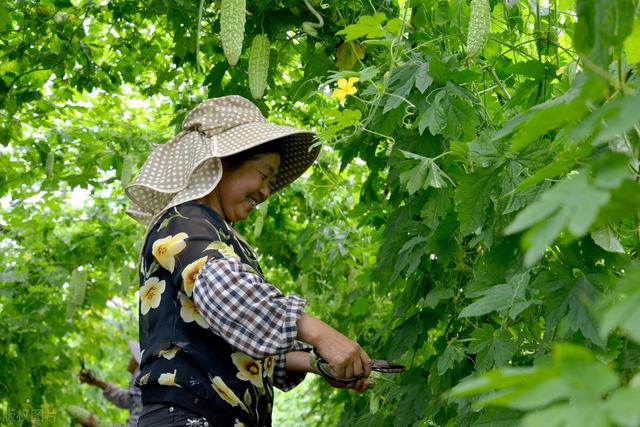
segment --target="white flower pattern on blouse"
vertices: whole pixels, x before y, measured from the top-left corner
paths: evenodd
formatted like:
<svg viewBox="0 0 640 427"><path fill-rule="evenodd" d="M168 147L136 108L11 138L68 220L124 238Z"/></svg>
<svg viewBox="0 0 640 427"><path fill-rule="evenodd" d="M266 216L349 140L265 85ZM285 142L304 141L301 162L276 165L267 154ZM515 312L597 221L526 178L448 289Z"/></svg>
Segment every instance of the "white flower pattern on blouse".
<svg viewBox="0 0 640 427"><path fill-rule="evenodd" d="M183 294L179 293L179 299L181 304L180 315L184 322L189 323L194 321L200 326L204 328L208 328L208 325L206 321L202 316L196 307L193 301Z"/></svg>
<svg viewBox="0 0 640 427"><path fill-rule="evenodd" d="M140 289L140 296L141 304L140 308L142 315L146 315L152 308L158 308L160 304L162 294L165 290L166 285L164 280L160 280L155 277L150 277Z"/></svg>
<svg viewBox="0 0 640 427"><path fill-rule="evenodd" d="M205 256L200 258L186 266L182 272L183 286L184 290L188 297L192 297L193 288L197 277L200 271L204 266L208 258L209 257Z"/></svg>
<svg viewBox="0 0 640 427"><path fill-rule="evenodd" d="M164 373L159 376L158 381L159 384L169 386L173 386L180 387L176 382L175 377L176 379L177 370L175 370L171 373Z"/></svg>
<svg viewBox="0 0 640 427"><path fill-rule="evenodd" d="M232 406L239 406L247 412L249 412L245 405L229 387L225 383L220 376L216 376L211 379L211 383L212 387L221 398Z"/></svg>
<svg viewBox="0 0 640 427"><path fill-rule="evenodd" d="M163 357L168 360L173 359L179 350L179 348L177 347L173 347L173 348L162 350L159 352L159 356Z"/></svg>
<svg viewBox="0 0 640 427"><path fill-rule="evenodd" d="M181 252L187 246L185 241L188 237L187 233L181 232L173 236L169 236L157 240L153 243L152 250L152 254L161 266L170 272L173 273L175 266L175 256Z"/></svg>
<svg viewBox="0 0 640 427"><path fill-rule="evenodd" d="M237 378L246 381L250 381L256 388L263 388L262 369L261 363L242 352L236 352L231 355L233 363L238 368Z"/></svg>

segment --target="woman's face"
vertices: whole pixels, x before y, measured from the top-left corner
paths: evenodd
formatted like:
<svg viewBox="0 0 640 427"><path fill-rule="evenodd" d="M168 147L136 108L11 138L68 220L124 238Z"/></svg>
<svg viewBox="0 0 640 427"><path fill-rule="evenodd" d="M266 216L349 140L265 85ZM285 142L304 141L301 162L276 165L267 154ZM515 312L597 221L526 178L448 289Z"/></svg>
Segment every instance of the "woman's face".
<svg viewBox="0 0 640 427"><path fill-rule="evenodd" d="M269 197L273 185L280 166L280 155L276 153L265 153L254 159L245 161L237 169L229 169L223 159L223 175L215 191L218 197L214 198L214 208L228 221L235 222L245 219L254 208Z"/></svg>

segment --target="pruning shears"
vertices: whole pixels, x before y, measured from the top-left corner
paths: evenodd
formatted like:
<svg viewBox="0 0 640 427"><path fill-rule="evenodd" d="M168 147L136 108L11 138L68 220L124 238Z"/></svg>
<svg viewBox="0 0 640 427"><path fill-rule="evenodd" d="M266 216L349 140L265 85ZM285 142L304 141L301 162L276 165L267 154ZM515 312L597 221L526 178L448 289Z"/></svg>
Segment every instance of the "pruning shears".
<svg viewBox="0 0 640 427"><path fill-rule="evenodd" d="M310 353L310 359L311 363L324 378L333 382L346 385L352 384L364 378L364 373L348 378L340 378L336 377L334 372L328 362L312 350ZM372 362L372 371L391 374L400 373L405 371L406 367L403 365L383 360L374 360Z"/></svg>

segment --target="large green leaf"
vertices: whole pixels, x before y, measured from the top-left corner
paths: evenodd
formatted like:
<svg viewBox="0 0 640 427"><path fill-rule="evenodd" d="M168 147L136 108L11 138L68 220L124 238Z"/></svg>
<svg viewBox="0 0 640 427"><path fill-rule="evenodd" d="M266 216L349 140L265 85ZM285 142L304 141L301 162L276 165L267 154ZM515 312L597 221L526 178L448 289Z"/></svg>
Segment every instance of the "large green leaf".
<svg viewBox="0 0 640 427"><path fill-rule="evenodd" d="M580 237L587 233L591 225L596 219L599 209L608 202L610 196L608 192L593 186L589 183L586 171L581 171L575 175L566 178L546 192L535 202L519 213L511 224L505 229L505 233L510 234L516 233L529 228L523 239L523 244L526 249L525 262L530 265L537 261L543 255L545 250L560 234L565 229L576 237Z"/></svg>

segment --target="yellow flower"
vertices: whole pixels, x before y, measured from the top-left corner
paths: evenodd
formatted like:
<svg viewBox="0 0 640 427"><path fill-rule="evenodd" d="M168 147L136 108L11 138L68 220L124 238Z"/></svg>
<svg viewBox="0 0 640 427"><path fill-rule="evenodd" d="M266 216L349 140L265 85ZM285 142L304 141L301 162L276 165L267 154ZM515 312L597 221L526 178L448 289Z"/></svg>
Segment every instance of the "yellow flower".
<svg viewBox="0 0 640 427"><path fill-rule="evenodd" d="M208 328L208 324L199 312L193 301L183 294L179 294L179 298L181 305L180 315L183 320L187 323L195 321L199 325L204 328Z"/></svg>
<svg viewBox="0 0 640 427"><path fill-rule="evenodd" d="M263 360L264 371L265 375L271 378L273 377L274 368L275 362L275 360L273 356L269 356Z"/></svg>
<svg viewBox="0 0 640 427"><path fill-rule="evenodd" d="M353 85L360 80L356 77L351 77L348 79L339 79L337 83L338 88L334 90L332 96L337 98L341 101L344 101L345 97L357 93L357 88Z"/></svg>
<svg viewBox="0 0 640 427"><path fill-rule="evenodd" d="M234 426L232 427L245 427L247 426L243 423L236 419L235 418Z"/></svg>
<svg viewBox="0 0 640 427"><path fill-rule="evenodd" d="M207 255L195 261L188 265L184 268L182 273L183 285L187 296L191 297L195 281L200 271L204 266L207 260Z"/></svg>
<svg viewBox="0 0 640 427"><path fill-rule="evenodd" d="M173 272L175 265L175 255L179 254L186 246L185 239L189 237L186 233L182 232L174 236L168 236L165 238L159 239L154 242L152 248L152 253L162 267L171 272Z"/></svg>
<svg viewBox="0 0 640 427"><path fill-rule="evenodd" d="M160 281L157 277L150 277L140 290L141 308L141 313L144 315L148 313L151 308L157 308L159 305L161 300L161 296L165 289L165 280Z"/></svg>
<svg viewBox="0 0 640 427"><path fill-rule="evenodd" d="M173 347L173 348L162 350L159 352L159 356L161 356L168 360L172 359L176 355L179 350L179 348L177 347Z"/></svg>
<svg viewBox="0 0 640 427"><path fill-rule="evenodd" d="M249 356L241 352L236 352L231 355L233 363L238 369L237 378L242 380L249 381L255 386L259 388L263 388L262 373L262 366L260 363Z"/></svg>
<svg viewBox="0 0 640 427"><path fill-rule="evenodd" d="M217 376L211 379L211 383L212 387L220 397L232 406L239 406L248 413L248 410L244 404L240 400L237 396L224 382L221 377Z"/></svg>
<svg viewBox="0 0 640 427"><path fill-rule="evenodd" d="M238 255L237 255L232 247L228 245L223 242L218 241L214 241L208 245L205 251L212 249L219 251L224 257L230 257L240 259Z"/></svg>
<svg viewBox="0 0 640 427"><path fill-rule="evenodd" d="M169 386L173 386L180 387L175 381L177 370L175 370L171 373L164 373L159 376L158 381L159 384Z"/></svg>

